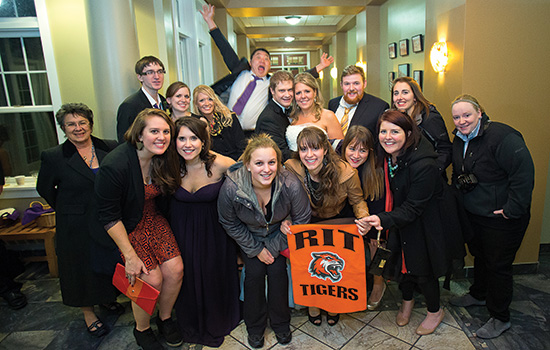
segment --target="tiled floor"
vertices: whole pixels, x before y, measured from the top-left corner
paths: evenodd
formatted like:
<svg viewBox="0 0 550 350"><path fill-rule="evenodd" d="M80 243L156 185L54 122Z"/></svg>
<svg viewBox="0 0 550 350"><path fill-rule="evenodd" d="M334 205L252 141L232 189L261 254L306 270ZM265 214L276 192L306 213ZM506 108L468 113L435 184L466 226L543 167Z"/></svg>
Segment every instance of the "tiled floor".
<svg viewBox="0 0 550 350"><path fill-rule="evenodd" d="M310 349L314 350L331 349L452 349L550 349L550 324L547 319L550 315L550 253L541 253L538 274L515 276L514 289L514 300L511 306L512 328L500 337L489 341L476 338L473 332L489 318L485 307L456 308L449 305L448 300L454 294L463 294L470 284L467 279L451 282L452 293L442 289L442 301L446 314L444 321L433 335L417 336L415 330L424 317L425 307L422 296L416 298L415 311L409 325L401 328L396 326L395 319L400 300L400 294L395 283L390 283L380 310L343 315L336 327L329 327L324 317L322 327L316 327L308 322L305 310L294 310L292 318L293 340L286 346L279 346L271 329L267 331L264 349ZM58 279L50 278L45 263L31 263L19 280L24 282L23 292L28 296L29 305L18 311L10 310L4 301L0 299L0 349L30 350L35 349L138 349L132 335L133 321L128 300L123 297L119 300L126 308L126 313L120 317L108 314L103 310L98 311L100 318L113 328L111 333L100 339L90 337L85 330L84 323L79 310L62 305ZM248 349L244 324L240 324L227 338L220 349L229 350ZM203 348L195 345L184 344L181 349Z"/></svg>

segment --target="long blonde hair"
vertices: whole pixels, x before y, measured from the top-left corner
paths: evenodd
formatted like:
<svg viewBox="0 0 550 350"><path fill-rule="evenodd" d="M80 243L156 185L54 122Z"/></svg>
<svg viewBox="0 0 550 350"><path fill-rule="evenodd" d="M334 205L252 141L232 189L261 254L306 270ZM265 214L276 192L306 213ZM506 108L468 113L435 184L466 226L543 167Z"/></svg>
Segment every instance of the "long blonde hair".
<svg viewBox="0 0 550 350"><path fill-rule="evenodd" d="M203 93L213 100L214 104L214 113L218 113L222 122L223 127L230 127L233 121L232 114L231 110L223 104L216 94L212 88L206 85L198 85L193 91L193 103L195 111L198 115L202 115L199 109L198 104L198 97L199 93Z"/></svg>
<svg viewBox="0 0 550 350"><path fill-rule="evenodd" d="M319 121L320 120L323 109L324 100L322 95L318 84L316 79L309 73L305 72L295 75L294 82L294 86L299 83L301 83L309 87L314 90L316 96L313 105L315 121ZM301 111L300 107L296 104L296 99L294 99L293 104L293 109L290 118L292 119L291 123L295 123L298 119L298 116Z"/></svg>

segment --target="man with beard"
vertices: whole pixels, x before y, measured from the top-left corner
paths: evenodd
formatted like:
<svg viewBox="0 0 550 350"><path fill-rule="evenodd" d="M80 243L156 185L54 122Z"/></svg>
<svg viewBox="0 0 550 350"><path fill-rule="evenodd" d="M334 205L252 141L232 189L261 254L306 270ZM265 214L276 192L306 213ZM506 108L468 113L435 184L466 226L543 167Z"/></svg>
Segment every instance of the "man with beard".
<svg viewBox="0 0 550 350"><path fill-rule="evenodd" d="M272 98L262 112L259 117L256 124L256 134L265 133L270 135L282 152L284 162L292 156L292 152L289 148L285 135L287 128L290 124L289 116L294 98L294 76L288 71L281 70L274 73L270 79L270 91Z"/></svg>
<svg viewBox="0 0 550 350"><path fill-rule="evenodd" d="M329 100L328 109L335 113L342 126L342 129L345 134L349 128L354 125L361 125L369 129L373 135L376 135L376 127L379 117L385 110L389 108L389 104L379 98L364 92L366 85L366 81L365 74L362 68L354 65L349 65L342 71L341 81L341 85L344 95Z"/></svg>

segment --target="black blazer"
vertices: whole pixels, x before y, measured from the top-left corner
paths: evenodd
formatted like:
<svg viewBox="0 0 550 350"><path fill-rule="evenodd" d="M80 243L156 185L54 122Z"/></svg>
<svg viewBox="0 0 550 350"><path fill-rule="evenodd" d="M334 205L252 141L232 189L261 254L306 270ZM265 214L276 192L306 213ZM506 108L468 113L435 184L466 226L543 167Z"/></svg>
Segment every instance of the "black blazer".
<svg viewBox="0 0 550 350"><path fill-rule="evenodd" d="M210 34L221 54L227 67L232 72L210 86L218 96L223 96L226 91L231 87L236 79L242 71L252 69L247 59L244 57L240 59L218 27L210 31ZM312 74L314 78L318 78L319 74L314 66L306 72ZM271 99L271 94L269 91L269 99ZM222 97L222 101L227 102L223 97Z"/></svg>
<svg viewBox="0 0 550 350"><path fill-rule="evenodd" d="M62 144L42 152L41 159L41 166L37 181L37 192L56 210L56 249L59 255L66 251L74 249L71 244L74 238L69 238L76 235L80 237L89 237L102 246L110 246L112 241L98 220L98 207L94 191L94 184L96 176L83 160L72 143L68 140ZM95 152L101 167L103 165L106 155L117 146L117 142L113 140L103 140L92 136Z"/></svg>
<svg viewBox="0 0 550 350"><path fill-rule="evenodd" d="M97 175L95 186L95 191L98 203L99 211L99 221L104 226L118 220L122 221L128 233L134 230L143 215L145 196L142 174L136 149L132 144L127 142L120 145L106 157Z"/></svg>
<svg viewBox="0 0 550 350"><path fill-rule="evenodd" d="M292 152L289 148L286 138L286 130L290 123L287 115L285 115L281 107L271 99L264 109L257 120L255 132L258 134L263 133L270 135L282 152L284 162L292 156Z"/></svg>
<svg viewBox="0 0 550 350"><path fill-rule="evenodd" d="M357 108L349 125L350 127L354 125L361 125L369 129L374 136L376 136L376 128L379 117L389 108L389 104L379 98L364 92L363 98L358 102ZM329 100L328 109L336 113L342 96L340 96Z"/></svg>
<svg viewBox="0 0 550 350"><path fill-rule="evenodd" d="M62 144L42 152L41 159L41 166L37 182L37 192L56 210L56 228L59 237L77 230L104 231L102 226L97 224L97 205L94 194L94 183L96 176L83 160L72 143L68 140ZM116 147L117 143L113 140L102 140L92 136L92 141L100 164L102 165L107 153Z"/></svg>
<svg viewBox="0 0 550 350"><path fill-rule="evenodd" d="M117 117L117 139L119 143L124 143L124 134L132 124L137 115L143 110L147 108L152 108L152 107L147 97L140 87L137 92L127 97L118 108ZM162 109L165 110L167 105L166 100L163 96L159 94Z"/></svg>

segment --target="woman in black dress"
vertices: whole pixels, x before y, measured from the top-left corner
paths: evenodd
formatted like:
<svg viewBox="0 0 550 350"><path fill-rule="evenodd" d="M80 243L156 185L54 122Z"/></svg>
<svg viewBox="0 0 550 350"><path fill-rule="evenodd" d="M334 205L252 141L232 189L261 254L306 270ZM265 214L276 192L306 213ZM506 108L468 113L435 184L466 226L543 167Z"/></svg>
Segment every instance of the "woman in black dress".
<svg viewBox="0 0 550 350"><path fill-rule="evenodd" d="M103 140L92 136L93 126L93 113L86 105L78 103L70 103L62 106L55 118L68 139L62 144L42 152L40 170L37 182L37 191L56 211L56 250L59 267L60 285L64 304L75 307L80 307L83 313L88 332L95 336L102 336L108 332L107 326L100 321L94 311L94 305L102 305L121 314L124 310L120 304L114 302L116 298L115 290L111 282L111 276L98 274L92 268L91 246L96 243L92 239L106 232L97 221L97 206L94 195L94 181L101 162L104 158L118 144L113 140Z"/></svg>
<svg viewBox="0 0 550 350"><path fill-rule="evenodd" d="M182 255L184 266L183 284L176 305L176 313L184 341L188 343L196 343L218 348L224 341L224 337L230 333L240 321L239 302L239 281L237 265L237 244L225 232L218 220L217 200L219 191L224 181L226 171L236 161L210 151L210 139L205 123L194 117L182 117L176 121L176 149L179 156L181 175L180 186L173 195L171 205L171 226Z"/></svg>
<svg viewBox="0 0 550 350"><path fill-rule="evenodd" d="M206 85L198 85L193 92L193 103L196 111L207 123L212 141L212 145L211 149L216 152L236 160L240 157L243 152L246 145L245 140L245 136L240 123L235 113L232 113L219 99L212 88Z"/></svg>

